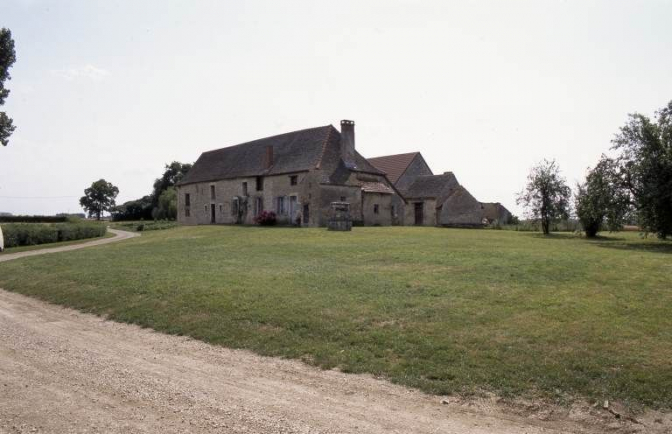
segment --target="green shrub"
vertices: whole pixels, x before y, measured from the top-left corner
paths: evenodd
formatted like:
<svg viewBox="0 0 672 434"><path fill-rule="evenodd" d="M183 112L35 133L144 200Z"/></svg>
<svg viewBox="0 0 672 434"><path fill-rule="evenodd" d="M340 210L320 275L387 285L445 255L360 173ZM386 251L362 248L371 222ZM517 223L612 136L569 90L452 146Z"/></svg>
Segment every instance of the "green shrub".
<svg viewBox="0 0 672 434"><path fill-rule="evenodd" d="M104 236L106 228L103 224L89 223L60 223L52 224L30 223L11 223L2 225L3 236L6 248L19 246L34 245L98 237Z"/></svg>
<svg viewBox="0 0 672 434"><path fill-rule="evenodd" d="M54 223L65 222L68 220L68 216L0 216L0 223Z"/></svg>

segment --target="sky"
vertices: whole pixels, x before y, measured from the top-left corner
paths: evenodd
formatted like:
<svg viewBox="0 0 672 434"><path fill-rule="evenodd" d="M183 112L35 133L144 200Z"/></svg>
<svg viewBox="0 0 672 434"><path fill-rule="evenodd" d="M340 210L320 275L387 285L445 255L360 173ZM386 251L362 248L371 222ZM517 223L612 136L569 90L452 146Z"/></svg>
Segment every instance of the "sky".
<svg viewBox="0 0 672 434"><path fill-rule="evenodd" d="M611 148L611 140L633 111L651 116L672 99L672 1L515 1L440 1L400 0L338 1L81 1L1 0L0 27L10 28L16 44L17 59L6 86L12 91L3 107L17 127L7 147L0 147L0 212L19 214L46 214L82 212L78 199L93 181L103 178L119 187L118 204L150 193L153 181L170 161L194 162L202 152L290 131L331 124L338 128L341 118L356 122L356 149L366 157L420 151L436 175L450 170L479 201L499 201L516 214L523 214L515 201L532 166L544 159L556 159L570 186L583 179L587 169Z"/></svg>

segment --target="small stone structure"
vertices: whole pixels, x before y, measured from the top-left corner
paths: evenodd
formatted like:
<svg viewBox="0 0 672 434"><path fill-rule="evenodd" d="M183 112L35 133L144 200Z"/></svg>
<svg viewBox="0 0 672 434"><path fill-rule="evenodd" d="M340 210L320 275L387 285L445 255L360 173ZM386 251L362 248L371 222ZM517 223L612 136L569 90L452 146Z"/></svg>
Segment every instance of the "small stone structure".
<svg viewBox="0 0 672 434"><path fill-rule="evenodd" d="M331 214L327 226L329 231L351 231L352 227L352 220L350 214L350 204L346 202L331 202Z"/></svg>

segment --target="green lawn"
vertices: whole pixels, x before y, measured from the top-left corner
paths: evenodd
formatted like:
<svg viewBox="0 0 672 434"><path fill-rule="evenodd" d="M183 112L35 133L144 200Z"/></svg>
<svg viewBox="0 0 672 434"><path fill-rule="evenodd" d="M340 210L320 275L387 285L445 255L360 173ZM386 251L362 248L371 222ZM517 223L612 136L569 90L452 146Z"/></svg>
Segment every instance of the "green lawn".
<svg viewBox="0 0 672 434"><path fill-rule="evenodd" d="M113 318L232 347L252 349L262 354L298 358L319 366L353 372L368 372L437 394L491 391L507 396L522 395L564 400L576 397L617 400L633 406L672 408L672 243L640 238L635 233L622 233L592 242L568 234L545 237L535 233L428 228L355 228L351 234L310 229L209 226L180 228L144 233L142 237L100 247L0 263L0 287Z"/></svg>

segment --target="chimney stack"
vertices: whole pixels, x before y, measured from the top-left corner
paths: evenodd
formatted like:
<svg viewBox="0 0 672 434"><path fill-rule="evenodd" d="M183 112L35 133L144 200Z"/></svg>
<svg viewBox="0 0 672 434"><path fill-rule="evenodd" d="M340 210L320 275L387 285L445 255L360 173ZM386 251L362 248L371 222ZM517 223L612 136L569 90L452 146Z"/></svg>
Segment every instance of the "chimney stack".
<svg viewBox="0 0 672 434"><path fill-rule="evenodd" d="M274 163L273 146L272 145L266 146L264 157L263 166L265 170L266 170L270 169L273 165Z"/></svg>
<svg viewBox="0 0 672 434"><path fill-rule="evenodd" d="M355 161L355 133L354 129L355 125L354 121L350 120L341 120L341 157L347 168L353 168L356 166Z"/></svg>

